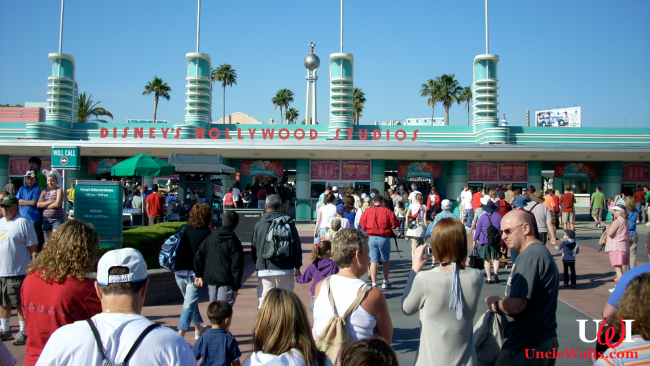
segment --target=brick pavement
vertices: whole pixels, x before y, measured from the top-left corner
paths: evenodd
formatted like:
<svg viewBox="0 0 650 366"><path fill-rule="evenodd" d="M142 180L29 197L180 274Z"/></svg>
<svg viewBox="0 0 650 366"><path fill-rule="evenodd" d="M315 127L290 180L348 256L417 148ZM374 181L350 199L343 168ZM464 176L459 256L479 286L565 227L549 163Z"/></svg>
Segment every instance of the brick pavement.
<svg viewBox="0 0 650 366"><path fill-rule="evenodd" d="M608 289L612 287L614 274L607 255L603 252L599 253L594 244L600 235L591 222L576 222L577 239L581 246L576 265L578 276L578 289L573 289L561 287L559 297L561 301L591 317L598 318L609 295ZM244 282L235 306L231 331L238 341L245 358L250 354L253 329L257 312L257 279L254 273L254 264L248 259L245 265ZM169 305L144 307L143 315L160 324L175 329L182 303L177 302ZM300 225L303 254L303 271L308 267L311 253L312 244L311 231L308 225ZM295 291L305 306L309 307L311 294L309 290L310 284L296 284ZM3 342L19 361L18 365L22 365L24 354L24 346L13 346L10 341ZM393 284L399 284L405 280L409 270L399 271L396 267L391 277ZM649 227L639 227L640 246L639 251L645 253L645 240ZM204 291L199 306L202 315L207 324L206 312L208 303L207 291ZM562 274L561 254L548 245L555 258ZM17 332L17 322L14 311L12 318L12 331ZM193 332L189 331L185 338L190 344L194 343ZM399 296L387 296L389 303L399 302ZM400 241L401 250L408 249L408 244L404 241ZM647 256L640 256L642 260L638 261L639 265L647 262ZM394 314L394 327L400 326L395 320L401 314ZM408 260L408 253L403 253L403 260ZM566 320L575 323L575 318ZM400 340L396 339L394 346Z"/></svg>

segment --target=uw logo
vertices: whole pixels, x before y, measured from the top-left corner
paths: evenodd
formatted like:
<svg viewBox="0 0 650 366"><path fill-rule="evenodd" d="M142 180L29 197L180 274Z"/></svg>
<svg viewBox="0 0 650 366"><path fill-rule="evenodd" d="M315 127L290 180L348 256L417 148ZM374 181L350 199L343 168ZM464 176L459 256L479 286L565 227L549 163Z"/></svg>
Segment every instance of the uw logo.
<svg viewBox="0 0 650 366"><path fill-rule="evenodd" d="M580 340L586 343L592 343L597 341L600 345L605 345L609 348L614 349L624 342L632 342L632 322L635 320L624 320L617 316L618 319L621 325L621 333L617 342L612 343L616 337L616 330L612 327L605 329L605 333L602 335L603 329L606 324L603 320L593 320L598 328L597 332L597 336L595 339L591 340L586 339L585 330L585 324L589 321L584 319L578 319L579 327L579 334ZM621 336L625 334L625 337Z"/></svg>

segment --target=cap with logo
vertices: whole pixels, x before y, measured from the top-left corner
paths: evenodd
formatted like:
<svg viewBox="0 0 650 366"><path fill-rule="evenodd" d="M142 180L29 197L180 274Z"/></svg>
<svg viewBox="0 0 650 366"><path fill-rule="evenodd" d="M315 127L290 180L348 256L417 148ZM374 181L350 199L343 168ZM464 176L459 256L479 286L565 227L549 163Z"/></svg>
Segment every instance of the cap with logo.
<svg viewBox="0 0 650 366"><path fill-rule="evenodd" d="M101 257L98 263L97 270L97 282L101 285L106 286L115 283L134 283L143 281L147 279L147 265L141 253L133 248L123 248L109 251ZM129 273L121 275L109 275L109 270L115 267L123 267L128 269Z"/></svg>
<svg viewBox="0 0 650 366"><path fill-rule="evenodd" d="M345 211L345 207L344 204L338 204L336 207L336 209L338 212Z"/></svg>
<svg viewBox="0 0 650 366"><path fill-rule="evenodd" d="M3 198L0 202L0 206L7 207L14 205L18 205L18 199L14 196L16 195L8 195L4 197Z"/></svg>

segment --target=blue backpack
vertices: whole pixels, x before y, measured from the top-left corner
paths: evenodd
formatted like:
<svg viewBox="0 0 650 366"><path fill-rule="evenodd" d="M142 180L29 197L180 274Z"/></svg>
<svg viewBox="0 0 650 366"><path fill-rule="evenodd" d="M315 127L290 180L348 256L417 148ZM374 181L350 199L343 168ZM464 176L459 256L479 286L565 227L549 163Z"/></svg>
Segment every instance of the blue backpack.
<svg viewBox="0 0 650 366"><path fill-rule="evenodd" d="M159 254L159 263L161 267L168 269L174 273L177 269L177 260L178 256L182 253L182 249L181 245L182 239L186 225L183 225L178 231L178 232L168 238L164 243Z"/></svg>

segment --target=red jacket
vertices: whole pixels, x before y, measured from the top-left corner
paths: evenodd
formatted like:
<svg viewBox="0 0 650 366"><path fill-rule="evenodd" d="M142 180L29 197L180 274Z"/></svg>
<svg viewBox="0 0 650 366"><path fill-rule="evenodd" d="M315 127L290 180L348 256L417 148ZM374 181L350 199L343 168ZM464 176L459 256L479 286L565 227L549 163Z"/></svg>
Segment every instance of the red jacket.
<svg viewBox="0 0 650 366"><path fill-rule="evenodd" d="M399 222L393 212L383 206L374 206L366 210L363 213L360 220L360 225L362 229L366 231L367 235L372 236L380 236L387 237L391 236L392 229L396 229L399 225Z"/></svg>
<svg viewBox="0 0 650 366"><path fill-rule="evenodd" d="M431 195L428 196L426 206L428 211L433 211L436 209L440 209L440 196L441 195L437 194L435 196L434 202L432 202L431 203ZM433 203L433 207L432 204L432 203Z"/></svg>

